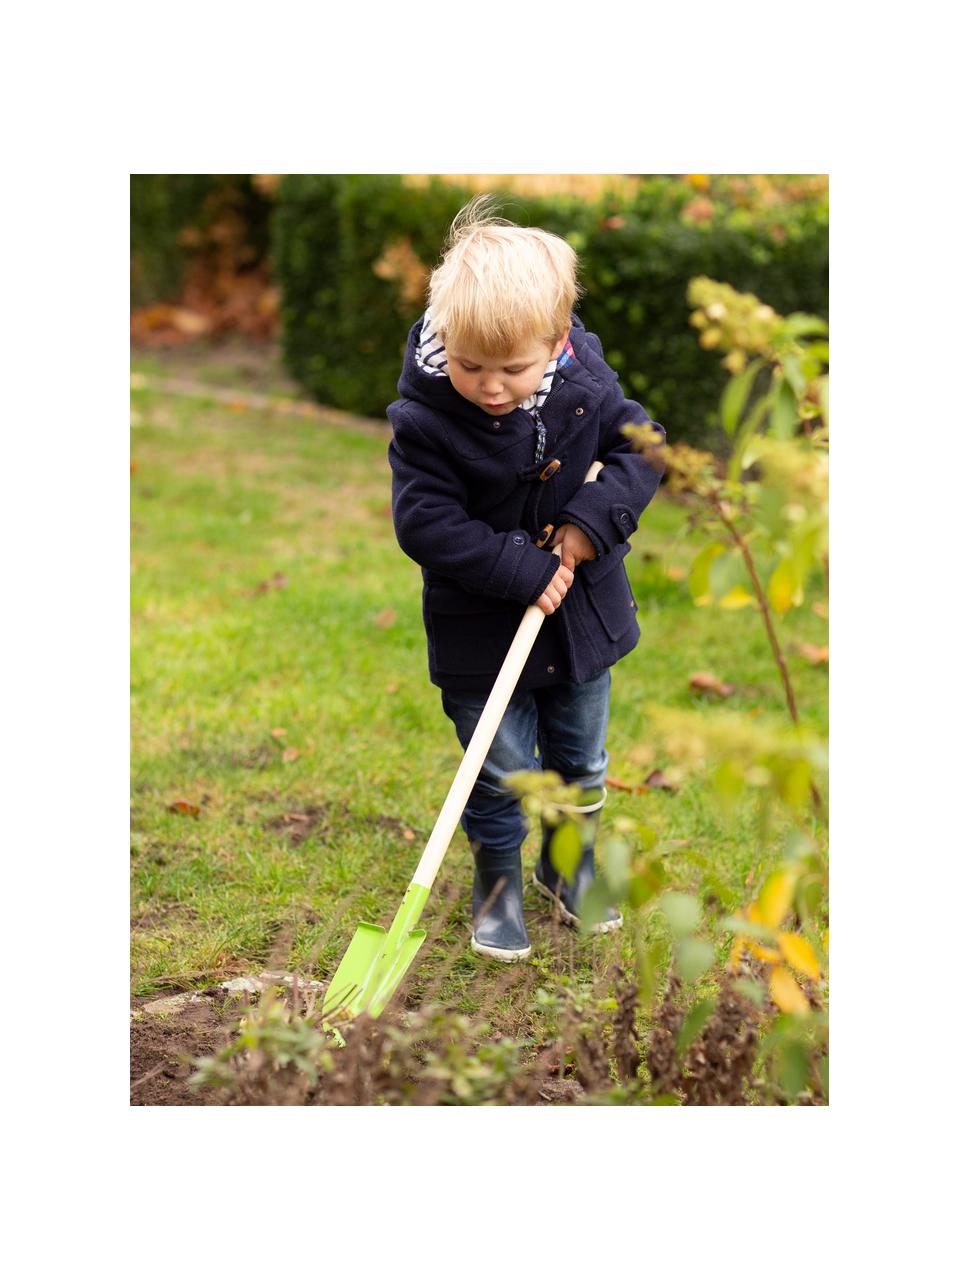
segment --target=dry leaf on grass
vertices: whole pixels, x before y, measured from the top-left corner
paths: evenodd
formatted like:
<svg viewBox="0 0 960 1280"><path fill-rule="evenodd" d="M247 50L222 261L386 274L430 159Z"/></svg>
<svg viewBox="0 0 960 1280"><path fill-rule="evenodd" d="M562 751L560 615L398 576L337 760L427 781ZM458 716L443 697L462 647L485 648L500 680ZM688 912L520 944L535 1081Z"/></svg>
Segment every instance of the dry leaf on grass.
<svg viewBox="0 0 960 1280"><path fill-rule="evenodd" d="M700 671L692 674L689 679L689 687L692 691L716 695L722 697L727 697L734 693L737 687L733 684L721 681L718 677L708 672Z"/></svg>
<svg viewBox="0 0 960 1280"><path fill-rule="evenodd" d="M665 773L659 769L655 769L645 778L643 786L647 789L662 789L670 791L675 791L677 787L675 783L669 780Z"/></svg>
<svg viewBox="0 0 960 1280"><path fill-rule="evenodd" d="M292 762L298 758L300 753L296 748L288 747L282 752L282 762L287 763Z"/></svg>
<svg viewBox="0 0 960 1280"><path fill-rule="evenodd" d="M279 572L275 572L271 579L259 582L252 590L252 594L257 595L263 594L272 589L282 589L288 584L288 580L286 576Z"/></svg>
<svg viewBox="0 0 960 1280"><path fill-rule="evenodd" d="M168 806L169 811L177 812L195 817L199 815L201 811L199 806L182 799L178 799Z"/></svg>
<svg viewBox="0 0 960 1280"><path fill-rule="evenodd" d="M287 733L287 729L280 727L275 727L270 730L271 737L277 738L283 738Z"/></svg>
<svg viewBox="0 0 960 1280"><path fill-rule="evenodd" d="M386 608L376 615L374 621L377 626L384 628L389 628L397 621L397 615L394 609Z"/></svg>
<svg viewBox="0 0 960 1280"><path fill-rule="evenodd" d="M827 645L819 646L804 642L798 645L797 651L799 655L805 658L814 665L824 664L828 663L829 657L829 648Z"/></svg>
<svg viewBox="0 0 960 1280"><path fill-rule="evenodd" d="M640 794L655 789L663 789L669 791L674 791L678 788L661 769L654 769L647 776L641 784L631 784L613 776L607 776L605 783L607 787L628 792L634 794Z"/></svg>

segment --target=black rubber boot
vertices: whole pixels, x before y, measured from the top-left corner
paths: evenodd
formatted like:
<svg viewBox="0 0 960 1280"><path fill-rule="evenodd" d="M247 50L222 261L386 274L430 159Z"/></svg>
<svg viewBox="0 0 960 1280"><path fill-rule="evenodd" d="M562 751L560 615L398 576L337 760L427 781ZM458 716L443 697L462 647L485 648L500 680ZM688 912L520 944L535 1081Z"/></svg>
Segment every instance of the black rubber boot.
<svg viewBox="0 0 960 1280"><path fill-rule="evenodd" d="M508 963L527 958L531 949L523 918L521 857L519 848L511 850L492 850L478 843L471 842L475 863L473 890L473 933L471 945L474 952Z"/></svg>
<svg viewBox="0 0 960 1280"><path fill-rule="evenodd" d="M550 841L556 829L543 822L541 851L533 876L533 886L558 907L560 919L567 924L579 927L580 921L578 909L584 894L595 879L594 843L598 824L595 820L580 830L584 839L580 860L571 885L554 867L550 860ZM615 907L607 907L604 918L589 930L594 934L609 932L621 928L623 921L621 913Z"/></svg>

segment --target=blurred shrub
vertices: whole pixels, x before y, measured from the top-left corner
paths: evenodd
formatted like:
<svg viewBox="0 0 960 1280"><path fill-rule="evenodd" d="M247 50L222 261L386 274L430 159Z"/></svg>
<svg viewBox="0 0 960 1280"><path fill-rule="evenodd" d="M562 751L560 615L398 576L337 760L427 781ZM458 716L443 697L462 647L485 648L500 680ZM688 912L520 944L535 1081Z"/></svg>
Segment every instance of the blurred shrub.
<svg viewBox="0 0 960 1280"><path fill-rule="evenodd" d="M726 377L690 327L686 290L691 277L707 275L761 296L778 311L827 313L827 180L817 176L625 176L571 175L581 180L573 193L513 177L480 188L503 194L503 215L523 225L541 225L567 238L579 253L585 296L579 312L586 326L600 335L608 362L618 371L625 391L667 427L670 437L723 448L716 407ZM394 397L408 328L422 311L428 273L438 261L450 221L479 183L425 175L285 175L278 184L271 253L282 296L283 348L289 370L319 402L377 416Z"/></svg>
<svg viewBox="0 0 960 1280"><path fill-rule="evenodd" d="M179 299L188 272L199 256L210 256L224 234L225 215L242 230L246 265L253 267L264 261L269 245L269 223L271 208L269 189L259 179L273 175L132 174L131 179L131 303L134 307ZM236 240L237 232L231 227L230 233Z"/></svg>

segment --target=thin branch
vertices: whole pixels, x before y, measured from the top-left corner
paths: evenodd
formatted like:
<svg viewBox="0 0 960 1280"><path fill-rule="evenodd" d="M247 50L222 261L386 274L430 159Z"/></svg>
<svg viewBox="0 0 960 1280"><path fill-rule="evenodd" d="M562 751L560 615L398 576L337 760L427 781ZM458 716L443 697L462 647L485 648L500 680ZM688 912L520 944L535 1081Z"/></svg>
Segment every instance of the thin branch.
<svg viewBox="0 0 960 1280"><path fill-rule="evenodd" d="M769 640L781 677L790 714L795 725L800 725L790 676L774 626L767 597L761 583L749 545L729 517L723 504L713 491L709 496L712 507L736 544L744 559L758 601ZM818 814L822 815L822 800L815 784L811 779L811 791Z"/></svg>

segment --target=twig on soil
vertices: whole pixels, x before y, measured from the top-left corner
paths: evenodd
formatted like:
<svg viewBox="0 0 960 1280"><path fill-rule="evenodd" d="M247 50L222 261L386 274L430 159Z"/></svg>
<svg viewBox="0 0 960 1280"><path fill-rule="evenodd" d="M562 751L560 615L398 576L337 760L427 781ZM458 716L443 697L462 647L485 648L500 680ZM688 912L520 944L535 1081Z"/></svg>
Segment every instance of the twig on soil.
<svg viewBox="0 0 960 1280"><path fill-rule="evenodd" d="M162 1062L148 1072L130 1086L131 1092L164 1070L169 1064L165 1062Z"/></svg>

